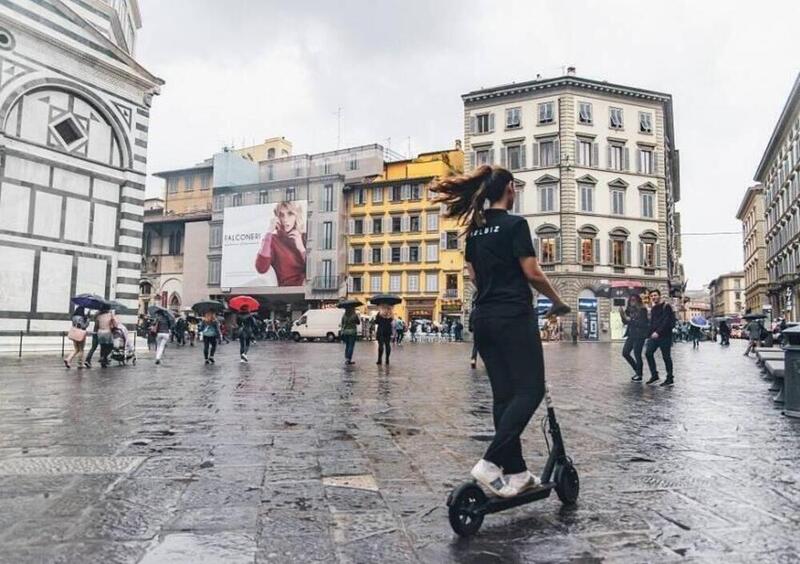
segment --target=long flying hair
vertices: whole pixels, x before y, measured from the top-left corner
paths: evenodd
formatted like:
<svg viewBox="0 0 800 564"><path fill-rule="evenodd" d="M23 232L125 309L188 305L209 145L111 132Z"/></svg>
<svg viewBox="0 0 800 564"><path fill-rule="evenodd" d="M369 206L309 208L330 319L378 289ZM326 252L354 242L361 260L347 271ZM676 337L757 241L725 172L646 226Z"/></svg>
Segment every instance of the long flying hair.
<svg viewBox="0 0 800 564"><path fill-rule="evenodd" d="M446 177L433 182L428 189L437 194L435 202L445 204L446 208L445 217L458 219L459 223L466 226L467 232L485 225L484 208L486 202L493 203L499 200L504 195L506 186L513 180L513 175L505 168L482 165L471 174Z"/></svg>

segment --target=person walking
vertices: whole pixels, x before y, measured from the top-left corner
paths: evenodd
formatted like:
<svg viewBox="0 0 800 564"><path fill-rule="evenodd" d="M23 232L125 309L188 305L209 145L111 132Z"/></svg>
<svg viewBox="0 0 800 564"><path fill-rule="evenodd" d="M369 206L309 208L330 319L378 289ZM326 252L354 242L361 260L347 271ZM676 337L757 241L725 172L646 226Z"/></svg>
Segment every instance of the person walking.
<svg viewBox="0 0 800 564"><path fill-rule="evenodd" d="M203 349L205 364L215 364L214 357L218 342L221 337L221 333L219 323L214 312L208 310L204 315L199 327L199 331L203 341Z"/></svg>
<svg viewBox="0 0 800 564"><path fill-rule="evenodd" d="M73 351L63 360L66 368L70 370L72 360L77 356L79 357L78 364L78 368L83 368L84 364L83 354L87 336L87 330L89 323L87 315L83 306L77 306L75 309L71 318L71 327L68 333L68 337L72 343L73 347Z"/></svg>
<svg viewBox="0 0 800 564"><path fill-rule="evenodd" d="M198 323L197 318L193 316L188 319L187 328L188 337L190 346L194 346L197 335L198 329Z"/></svg>
<svg viewBox="0 0 800 564"><path fill-rule="evenodd" d="M620 308L620 313L623 323L627 326L626 339L623 348L622 355L635 371L631 381L641 382L643 378L643 367L642 350L648 336L649 322L647 311L639 295L631 295L628 300L627 309Z"/></svg>
<svg viewBox="0 0 800 564"><path fill-rule="evenodd" d="M722 346L730 346L730 341L731 330L726 320L723 319L719 324L720 344Z"/></svg>
<svg viewBox="0 0 800 564"><path fill-rule="evenodd" d="M116 327L117 321L113 314L110 310L110 306L105 305L100 310L95 319L95 326L100 352L100 364L103 369L109 365L109 356L113 347L113 339L112 330Z"/></svg>
<svg viewBox="0 0 800 564"><path fill-rule="evenodd" d="M672 338L672 330L675 323L675 317L673 309L669 304L662 302L660 290L654 288L650 293L650 301L652 305L650 314L649 337L646 347L646 357L651 376L646 384L653 384L660 379L654 357L656 350L660 350L667 374L665 381L661 383L662 388L674 385L673 364L671 356Z"/></svg>
<svg viewBox="0 0 800 564"><path fill-rule="evenodd" d="M690 324L689 331L689 338L692 342L693 350L699 348L699 343L702 335L701 330L699 327Z"/></svg>
<svg viewBox="0 0 800 564"><path fill-rule="evenodd" d="M572 342L573 344L577 344L578 340L578 325L577 320L572 319L574 320L571 323L571 336Z"/></svg>
<svg viewBox="0 0 800 564"><path fill-rule="evenodd" d="M154 322L156 329L156 349L155 364L160 365L166 347L172 333L173 321L169 314L162 310L157 310L154 318Z"/></svg>
<svg viewBox="0 0 800 564"><path fill-rule="evenodd" d="M346 307L340 323L340 330L341 338L345 346L345 363L349 365L356 364L352 359L356 342L359 327L361 323L360 317L356 311L355 306Z"/></svg>
<svg viewBox="0 0 800 564"><path fill-rule="evenodd" d="M91 336L91 344L89 352L84 357L83 364L84 368L91 369L91 360L99 345L97 334L97 330L96 313L93 319L92 327L91 331L87 331L87 339ZM87 311L87 321L91 319Z"/></svg>
<svg viewBox="0 0 800 564"><path fill-rule="evenodd" d="M244 363L248 362L247 354L252 340L257 328L256 325L255 319L247 306L243 306L240 314L238 318L238 324L239 330L238 334L240 346L240 362Z"/></svg>
<svg viewBox="0 0 800 564"><path fill-rule="evenodd" d="M383 357L385 352L385 362L388 366L390 360L393 322L392 309L390 305L381 305L378 312L375 317L376 336L378 343L378 359L376 364L381 365L383 362Z"/></svg>
<svg viewBox="0 0 800 564"><path fill-rule="evenodd" d="M410 330L410 339L412 343L417 343L418 324L415 319L411 321L409 332Z"/></svg>
<svg viewBox="0 0 800 564"><path fill-rule="evenodd" d="M398 317L395 321L395 333L396 345L401 345L404 338L405 332L405 323L402 319Z"/></svg>
<svg viewBox="0 0 800 564"><path fill-rule="evenodd" d="M529 488L540 486L540 480L528 470L522 452L520 437L545 395L544 358L531 286L551 300L553 305L547 316L569 313L570 308L564 304L539 265L533 245L529 224L525 219L508 213L513 207L515 196L513 175L505 169L483 165L470 175L450 176L433 183L430 189L439 196L433 201L446 205L445 215L467 225L465 254L466 266L476 287L474 322L478 351L485 364L492 388L495 434L483 457L472 469L471 475L489 490L502 497L511 497Z"/></svg>
<svg viewBox="0 0 800 564"><path fill-rule="evenodd" d="M759 346L761 339L762 333L764 330L760 320L756 319L751 319L746 326L746 330L748 334L748 346L743 356L749 356L749 353Z"/></svg>
<svg viewBox="0 0 800 564"><path fill-rule="evenodd" d="M173 328L176 344L179 346L185 346L185 339L187 324L185 317L181 314L176 320Z"/></svg>

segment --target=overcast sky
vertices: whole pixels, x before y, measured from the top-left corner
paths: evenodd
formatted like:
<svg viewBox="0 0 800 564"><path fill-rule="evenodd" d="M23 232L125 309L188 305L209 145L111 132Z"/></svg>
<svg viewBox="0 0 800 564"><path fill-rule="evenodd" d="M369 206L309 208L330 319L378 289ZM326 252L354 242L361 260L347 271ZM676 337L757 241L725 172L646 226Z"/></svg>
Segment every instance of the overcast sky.
<svg viewBox="0 0 800 564"><path fill-rule="evenodd" d="M447 148L463 135L461 94L480 87L560 75L566 65L576 65L578 76L672 93L674 100L676 140L681 153L682 217L684 233L742 230L735 216L800 66L797 43L800 3L796 0L763 0L759 2L676 0L655 3L636 0L505 1L437 0L375 1L140 0L143 22L138 38L137 59L167 83L151 109L149 172L192 164L231 144L243 147L280 134L293 142L295 153L318 152L337 148L337 108L341 108L341 147L378 142L403 154ZM741 236L685 236L683 241L684 260L690 288L698 288L720 273L743 269ZM150 196L162 190L158 179L149 178Z"/></svg>

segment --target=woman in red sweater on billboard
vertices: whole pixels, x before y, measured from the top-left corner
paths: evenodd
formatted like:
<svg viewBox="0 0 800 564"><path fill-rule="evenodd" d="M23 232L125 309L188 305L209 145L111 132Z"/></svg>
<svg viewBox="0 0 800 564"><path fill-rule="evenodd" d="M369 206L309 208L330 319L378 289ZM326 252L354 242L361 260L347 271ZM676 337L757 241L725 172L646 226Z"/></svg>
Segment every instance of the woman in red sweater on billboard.
<svg viewBox="0 0 800 564"><path fill-rule="evenodd" d="M274 210L275 217L271 228L262 238L260 249L256 257L255 266L258 273L265 274L270 268L274 269L279 286L303 286L305 281L306 242L301 211L299 207L292 202L285 201L278 204Z"/></svg>

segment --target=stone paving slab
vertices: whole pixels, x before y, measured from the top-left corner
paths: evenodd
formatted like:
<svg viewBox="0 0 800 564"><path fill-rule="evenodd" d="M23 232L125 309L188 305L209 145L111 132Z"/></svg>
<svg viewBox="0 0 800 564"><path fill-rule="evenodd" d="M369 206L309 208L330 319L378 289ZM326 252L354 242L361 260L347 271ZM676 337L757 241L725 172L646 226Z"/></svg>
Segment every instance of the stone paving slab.
<svg viewBox="0 0 800 564"><path fill-rule="evenodd" d="M451 532L444 503L449 490L463 480L492 437L490 391L484 370L468 369L468 344L406 344L393 354L391 367L375 367L373 343L358 343L355 367L343 366L341 346L325 344L257 343L247 364L238 363L236 346L221 346L216 366L203 366L199 348L169 349L161 367L144 353L136 367L66 371L53 359L0 359L0 562L18 564L48 562L423 562L427 563L592 562L800 562L800 466L800 422L781 416L753 359L743 358L744 342L734 341L730 349L703 342L699 351L675 344L676 387L664 389L632 383L618 345L545 344L548 377L568 451L581 473L581 496L575 508L563 508L555 498L487 517L478 536L464 541ZM539 468L547 454L536 414L525 435L525 452L532 467Z"/></svg>

